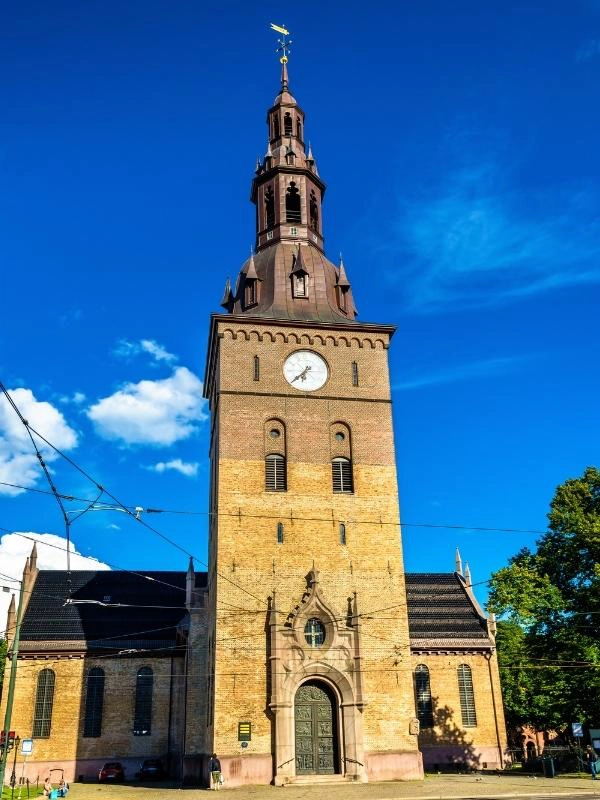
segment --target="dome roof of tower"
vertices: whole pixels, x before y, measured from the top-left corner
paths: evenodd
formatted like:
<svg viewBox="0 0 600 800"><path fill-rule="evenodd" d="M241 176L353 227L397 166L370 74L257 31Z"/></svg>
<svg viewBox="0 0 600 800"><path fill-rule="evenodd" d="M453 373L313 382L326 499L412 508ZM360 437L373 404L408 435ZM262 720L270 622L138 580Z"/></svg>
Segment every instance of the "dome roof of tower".
<svg viewBox="0 0 600 800"><path fill-rule="evenodd" d="M321 250L309 243L282 241L265 248L253 256L254 266L260 286L256 302L249 306L244 305L245 277L250 265L250 258L243 265L240 271L232 313L265 318L301 321L336 322L355 322L354 304L350 296L346 305L347 314L339 307L336 286L338 273L334 264L325 257ZM307 295L302 297L295 297L292 291L292 273L299 271L294 269L300 254L301 271L307 274Z"/></svg>

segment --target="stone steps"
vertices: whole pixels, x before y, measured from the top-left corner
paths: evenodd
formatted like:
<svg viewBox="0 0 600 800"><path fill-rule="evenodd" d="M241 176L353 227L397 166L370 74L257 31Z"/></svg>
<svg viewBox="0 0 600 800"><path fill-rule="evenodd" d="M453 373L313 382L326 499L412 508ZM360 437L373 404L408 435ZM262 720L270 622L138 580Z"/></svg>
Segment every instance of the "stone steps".
<svg viewBox="0 0 600 800"><path fill-rule="evenodd" d="M296 775L291 782L293 785L336 784L347 782L347 778L340 774L312 774L308 775Z"/></svg>

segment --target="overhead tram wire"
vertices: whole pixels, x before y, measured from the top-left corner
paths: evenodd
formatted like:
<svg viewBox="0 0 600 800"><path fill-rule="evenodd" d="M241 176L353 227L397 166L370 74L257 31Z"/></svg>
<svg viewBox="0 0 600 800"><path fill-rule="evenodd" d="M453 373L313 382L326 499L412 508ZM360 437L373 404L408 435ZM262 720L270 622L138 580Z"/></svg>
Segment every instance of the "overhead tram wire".
<svg viewBox="0 0 600 800"><path fill-rule="evenodd" d="M416 523L399 521L349 519L340 520L330 517L293 516L293 520L298 522L305 521L335 523L339 521L357 525L390 525L402 527L457 530L477 532L528 534L544 535L550 532L546 529L489 527L447 523ZM269 519L278 520L285 519L282 515L266 514L252 514L245 512L220 512L165 509L148 507L143 509L143 513L150 514L168 514L190 516L217 517L243 517L255 519ZM0 481L0 485L21 490L51 496L55 496L52 492L7 482ZM124 505L120 503L116 505L104 504L104 510L118 509L130 511L132 516L138 507L133 505ZM58 494L64 500L88 503L93 502L90 498L83 498L68 494Z"/></svg>
<svg viewBox="0 0 600 800"><path fill-rule="evenodd" d="M26 427L39 459L43 466L53 493L58 494L42 459L32 434L36 435L96 487L100 493L98 498L104 494L109 497L126 513L138 522L175 548L208 569L209 565L204 561L188 551L183 547L136 515L115 496L97 481L85 470L65 453L57 447L28 423L19 410L2 381L0 379L0 389L22 422ZM258 602L264 605L264 601L225 575L218 572L216 574L228 583L232 585ZM57 497L66 523L67 531L69 531L68 522L68 516L60 499ZM68 571L70 571L70 563L68 559Z"/></svg>

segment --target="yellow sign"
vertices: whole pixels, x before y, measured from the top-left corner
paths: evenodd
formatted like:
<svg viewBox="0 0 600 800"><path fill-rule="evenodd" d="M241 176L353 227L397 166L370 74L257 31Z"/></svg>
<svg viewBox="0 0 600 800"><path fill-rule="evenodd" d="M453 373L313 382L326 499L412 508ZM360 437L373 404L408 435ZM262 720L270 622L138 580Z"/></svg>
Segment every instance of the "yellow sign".
<svg viewBox="0 0 600 800"><path fill-rule="evenodd" d="M251 722L238 722L238 741L251 741Z"/></svg>

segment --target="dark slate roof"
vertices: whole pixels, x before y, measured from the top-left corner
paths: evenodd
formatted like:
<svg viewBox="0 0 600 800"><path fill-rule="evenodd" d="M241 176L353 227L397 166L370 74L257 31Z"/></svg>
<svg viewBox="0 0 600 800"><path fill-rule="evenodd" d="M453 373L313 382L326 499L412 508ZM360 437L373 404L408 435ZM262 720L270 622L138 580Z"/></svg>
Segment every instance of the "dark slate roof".
<svg viewBox="0 0 600 800"><path fill-rule="evenodd" d="M186 615L185 600L186 572L148 571L135 574L124 571L71 571L69 592L69 572L41 570L38 574L26 611L21 630L21 647L23 651L62 649L81 649L103 651L149 648L172 648L176 642L177 626ZM74 600L95 600L105 603L132 604L128 607L92 604L64 604L69 596ZM196 573L196 586L201 589L206 587L206 573Z"/></svg>
<svg viewBox="0 0 600 800"><path fill-rule="evenodd" d="M492 642L487 632L485 619L462 581L456 573L406 573L406 581L410 642L413 649L438 649L487 648L492 647Z"/></svg>

